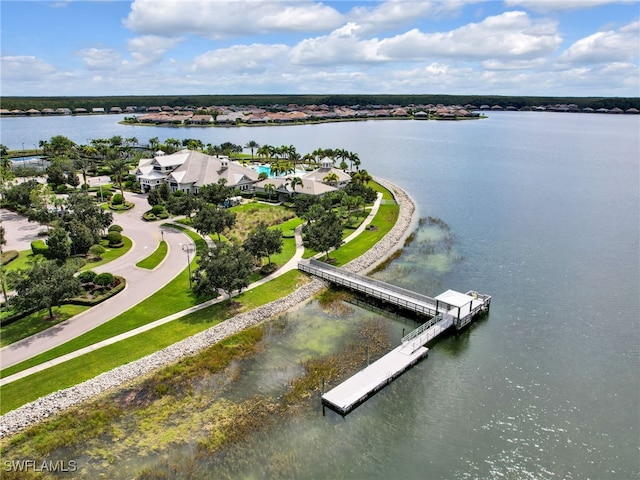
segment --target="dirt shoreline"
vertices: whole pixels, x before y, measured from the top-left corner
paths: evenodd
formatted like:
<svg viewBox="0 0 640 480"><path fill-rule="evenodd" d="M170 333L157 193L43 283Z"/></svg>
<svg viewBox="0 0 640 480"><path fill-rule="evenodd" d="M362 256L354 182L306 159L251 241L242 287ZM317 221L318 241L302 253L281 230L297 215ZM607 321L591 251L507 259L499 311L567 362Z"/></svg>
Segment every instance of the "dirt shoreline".
<svg viewBox="0 0 640 480"><path fill-rule="evenodd" d="M144 375L149 374L163 367L195 354L228 337L251 326L283 313L310 299L321 290L327 287L327 283L319 279L314 279L291 294L245 313L238 315L208 329L131 363L118 367L72 387L52 393L7 413L0 418L0 438L8 437L94 397L120 388ZM385 180L375 179L391 192L399 206L399 214L396 223L386 235L364 254L348 263L343 268L355 272L364 273L369 272L398 250L402 248L406 239L413 229L417 218L415 202L404 190Z"/></svg>

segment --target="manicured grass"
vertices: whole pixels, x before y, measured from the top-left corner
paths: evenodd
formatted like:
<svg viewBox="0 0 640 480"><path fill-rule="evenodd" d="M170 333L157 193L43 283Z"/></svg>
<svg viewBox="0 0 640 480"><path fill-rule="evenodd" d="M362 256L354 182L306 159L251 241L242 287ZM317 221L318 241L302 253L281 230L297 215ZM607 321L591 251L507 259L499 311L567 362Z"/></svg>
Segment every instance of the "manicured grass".
<svg viewBox="0 0 640 480"><path fill-rule="evenodd" d="M31 263L36 261L39 258L43 258L43 255L34 255L31 250L25 250L19 252L19 256L8 264L4 266L4 271L7 272L25 269L29 268Z"/></svg>
<svg viewBox="0 0 640 480"><path fill-rule="evenodd" d="M222 302L193 313L144 333L103 348L34 374L1 387L2 401L0 408L0 415L47 394L79 383L118 366L131 362L206 329L240 312L244 312L279 298L295 290L298 286L308 282L308 277L297 271L290 271L272 281L241 294L233 298L234 304L240 303L241 307L230 312L228 302ZM9 369L4 369L3 376L9 375Z"/></svg>
<svg viewBox="0 0 640 480"><path fill-rule="evenodd" d="M106 240L101 241L101 245L106 249L105 253L101 256L101 260L88 262L80 270L89 270L102 265L110 262L120 257L126 253L131 249L133 244L131 239L123 235L122 240L124 245L118 248L114 248L108 247L108 241Z"/></svg>
<svg viewBox="0 0 640 480"><path fill-rule="evenodd" d="M196 248L196 253L201 253L205 248L206 250L207 245L206 241L197 233L190 229L182 226L175 223L163 223L162 226L165 226L179 230L187 235L194 241Z"/></svg>
<svg viewBox="0 0 640 480"><path fill-rule="evenodd" d="M374 225L375 229L366 230L353 240L343 245L338 249L330 253L330 257L336 260L336 265L342 265L358 257L364 253L379 241L394 225L398 216L399 208L396 204L388 205L382 204L379 209L371 224Z"/></svg>
<svg viewBox="0 0 640 480"><path fill-rule="evenodd" d="M162 240L159 244L155 251L150 255L136 264L137 267L153 270L155 268L163 261L167 254L168 250L168 245L166 241Z"/></svg>
<svg viewBox="0 0 640 480"><path fill-rule="evenodd" d="M61 305L63 306L53 308L54 319L49 319L49 313L48 309L44 309L12 323L8 325L0 327L0 346L5 346L52 327L88 309L90 307L75 305Z"/></svg>

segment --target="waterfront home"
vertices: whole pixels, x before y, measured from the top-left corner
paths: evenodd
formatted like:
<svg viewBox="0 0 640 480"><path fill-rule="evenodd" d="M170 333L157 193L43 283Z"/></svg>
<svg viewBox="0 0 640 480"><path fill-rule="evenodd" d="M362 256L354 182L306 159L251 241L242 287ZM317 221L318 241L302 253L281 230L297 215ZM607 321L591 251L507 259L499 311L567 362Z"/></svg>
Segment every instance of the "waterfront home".
<svg viewBox="0 0 640 480"><path fill-rule="evenodd" d="M139 160L139 163L134 173L138 182L140 183L141 189L144 193L157 188L163 183L165 183L169 174L184 162L184 156L174 155L167 155L160 150L155 153L153 158L144 158Z"/></svg>
<svg viewBox="0 0 640 480"><path fill-rule="evenodd" d="M171 155L183 159L182 163L169 174L166 179L171 191L182 191L186 193L198 193L199 188L205 185L215 184L222 180L227 187L243 191L252 190L253 185L258 179L258 174L255 170L247 168L235 162L231 161L225 156L213 156L190 150L183 150Z"/></svg>
<svg viewBox="0 0 640 480"><path fill-rule="evenodd" d="M345 187L351 180L351 176L343 171L333 166L333 161L326 157L320 161L320 168L317 169L302 176L303 183L312 182L317 182L329 185L340 189Z"/></svg>
<svg viewBox="0 0 640 480"><path fill-rule="evenodd" d="M236 162L229 161L227 156L213 156L186 149L167 155L160 151L152 159L141 159L134 173L144 193L157 188L164 183L168 184L171 191L182 191L186 193L197 193L200 187L209 184L214 184L223 179L226 186L243 191L251 190L254 184L258 179L258 173L254 170L242 166Z"/></svg>

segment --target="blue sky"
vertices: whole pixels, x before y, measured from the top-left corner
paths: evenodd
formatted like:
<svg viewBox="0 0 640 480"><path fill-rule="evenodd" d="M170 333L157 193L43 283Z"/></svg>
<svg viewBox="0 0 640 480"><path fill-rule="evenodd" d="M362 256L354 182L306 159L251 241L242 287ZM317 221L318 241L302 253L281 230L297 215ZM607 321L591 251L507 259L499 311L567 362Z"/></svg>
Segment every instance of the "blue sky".
<svg viewBox="0 0 640 480"><path fill-rule="evenodd" d="M2 59L0 92L3 96L24 95L62 95L291 94L320 94L343 93L530 95L557 96L640 96L640 0L416 0L354 1L262 0L0 1Z"/></svg>

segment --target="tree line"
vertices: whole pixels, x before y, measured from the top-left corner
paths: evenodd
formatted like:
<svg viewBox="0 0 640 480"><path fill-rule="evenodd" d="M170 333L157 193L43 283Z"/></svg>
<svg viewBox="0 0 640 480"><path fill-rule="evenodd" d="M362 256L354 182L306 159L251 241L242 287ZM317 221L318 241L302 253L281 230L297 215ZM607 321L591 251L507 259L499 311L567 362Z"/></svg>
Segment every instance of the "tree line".
<svg viewBox="0 0 640 480"><path fill-rule="evenodd" d="M9 110L17 109L25 111L32 108L39 110L46 108L84 108L90 111L99 106L107 111L112 107L143 106L185 106L198 107L221 106L255 106L260 107L285 106L290 104L307 105L351 106L394 105L407 106L417 104L425 104L464 105L471 104L479 106L484 104L517 107L564 104L575 104L579 107L606 108L618 107L624 110L632 107L640 109L640 97L575 97L529 96L473 95L406 94L378 94L374 95L352 94L340 94L338 95L176 95L154 96L79 96L75 97L47 96L23 97L14 96L1 98L2 107Z"/></svg>

